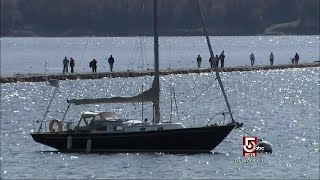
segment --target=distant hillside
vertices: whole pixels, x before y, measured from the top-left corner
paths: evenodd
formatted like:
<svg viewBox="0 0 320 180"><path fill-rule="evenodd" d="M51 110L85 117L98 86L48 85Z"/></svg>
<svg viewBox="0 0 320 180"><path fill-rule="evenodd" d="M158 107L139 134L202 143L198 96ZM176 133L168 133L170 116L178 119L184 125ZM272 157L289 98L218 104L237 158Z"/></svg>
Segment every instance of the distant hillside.
<svg viewBox="0 0 320 180"><path fill-rule="evenodd" d="M153 0L1 0L1 36L119 36L152 35L152 15ZM211 35L246 35L269 34L319 34L319 0L201 0L202 7L204 11L209 31ZM161 35L202 35L199 14L196 4L197 0L159 0L159 31Z"/></svg>

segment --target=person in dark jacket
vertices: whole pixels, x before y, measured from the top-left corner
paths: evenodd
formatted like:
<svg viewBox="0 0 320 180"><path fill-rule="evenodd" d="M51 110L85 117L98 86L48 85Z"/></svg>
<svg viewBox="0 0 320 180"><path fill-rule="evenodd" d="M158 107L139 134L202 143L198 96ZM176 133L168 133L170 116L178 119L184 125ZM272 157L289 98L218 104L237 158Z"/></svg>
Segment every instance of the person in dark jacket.
<svg viewBox="0 0 320 180"><path fill-rule="evenodd" d="M219 65L219 56L217 54L214 59L215 63L216 63L216 67L220 66Z"/></svg>
<svg viewBox="0 0 320 180"><path fill-rule="evenodd" d="M224 67L224 58L225 60L224 50L223 50L220 55L219 57L221 64L221 68Z"/></svg>
<svg viewBox="0 0 320 180"><path fill-rule="evenodd" d="M68 70L69 60L65 57L62 62L63 62L63 75L66 71L68 74Z"/></svg>
<svg viewBox="0 0 320 180"><path fill-rule="evenodd" d="M250 57L251 65L252 67L254 65L255 59L254 53L251 53Z"/></svg>
<svg viewBox="0 0 320 180"><path fill-rule="evenodd" d="M94 58L90 63L89 65L91 69L92 67L92 72L95 72L96 74L97 66L97 62Z"/></svg>
<svg viewBox="0 0 320 180"><path fill-rule="evenodd" d="M214 67L214 63L211 57L209 59L210 67L213 68Z"/></svg>
<svg viewBox="0 0 320 180"><path fill-rule="evenodd" d="M296 52L295 56L294 60L295 58L295 64L298 64L299 58L298 52L297 54Z"/></svg>
<svg viewBox="0 0 320 180"><path fill-rule="evenodd" d="M71 56L70 63L71 73L74 73L74 69L75 63L73 58Z"/></svg>
<svg viewBox="0 0 320 180"><path fill-rule="evenodd" d="M199 69L201 66L202 59L199 54L197 58L197 63Z"/></svg>
<svg viewBox="0 0 320 180"><path fill-rule="evenodd" d="M273 52L271 52L270 57L270 65L272 66L274 62L274 56Z"/></svg>
<svg viewBox="0 0 320 180"><path fill-rule="evenodd" d="M108 61L110 68L111 73L113 70L114 58L111 56L113 55L111 55L108 60Z"/></svg>

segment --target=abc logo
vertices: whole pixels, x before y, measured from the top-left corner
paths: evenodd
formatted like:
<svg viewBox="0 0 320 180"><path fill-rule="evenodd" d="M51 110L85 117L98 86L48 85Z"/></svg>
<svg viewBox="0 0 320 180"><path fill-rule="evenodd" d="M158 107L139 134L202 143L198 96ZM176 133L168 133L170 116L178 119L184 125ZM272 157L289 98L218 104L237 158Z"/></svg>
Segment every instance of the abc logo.
<svg viewBox="0 0 320 180"><path fill-rule="evenodd" d="M256 151L264 151L264 147L256 146L255 150L256 148Z"/></svg>

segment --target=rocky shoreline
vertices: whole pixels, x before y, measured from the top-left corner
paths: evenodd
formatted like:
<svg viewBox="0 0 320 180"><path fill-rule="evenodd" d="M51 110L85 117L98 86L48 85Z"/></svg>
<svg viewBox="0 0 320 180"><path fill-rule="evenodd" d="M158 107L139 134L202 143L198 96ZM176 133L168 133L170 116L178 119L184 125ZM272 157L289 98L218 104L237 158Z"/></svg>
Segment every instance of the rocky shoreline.
<svg viewBox="0 0 320 180"><path fill-rule="evenodd" d="M131 77L148 76L152 76L154 72L145 70L147 71L140 71L132 72L134 71L114 72L88 73L64 74L46 74L48 75L40 74L18 74L10 76L0 76L0 83L26 82L39 82L46 81L50 79L67 80L93 79L110 78L122 77L124 78ZM300 64L296 65L288 64L269 66L247 66L231 67L219 68L220 73L221 72L246 71L270 70L278 69L297 68L320 67L320 62L316 62L312 63L308 63ZM160 70L160 75L180 74L199 73L203 73L214 72L214 68L195 68L193 69L174 69Z"/></svg>

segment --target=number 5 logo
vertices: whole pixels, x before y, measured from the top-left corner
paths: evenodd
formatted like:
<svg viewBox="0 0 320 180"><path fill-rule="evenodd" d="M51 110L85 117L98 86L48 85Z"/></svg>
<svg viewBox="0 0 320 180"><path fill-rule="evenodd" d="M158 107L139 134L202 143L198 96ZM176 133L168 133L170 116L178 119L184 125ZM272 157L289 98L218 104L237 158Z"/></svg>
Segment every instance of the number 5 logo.
<svg viewBox="0 0 320 180"><path fill-rule="evenodd" d="M243 156L254 156L256 155L256 151L257 139L256 137L248 137L244 136L243 139Z"/></svg>

